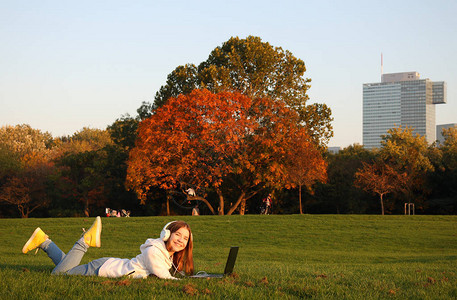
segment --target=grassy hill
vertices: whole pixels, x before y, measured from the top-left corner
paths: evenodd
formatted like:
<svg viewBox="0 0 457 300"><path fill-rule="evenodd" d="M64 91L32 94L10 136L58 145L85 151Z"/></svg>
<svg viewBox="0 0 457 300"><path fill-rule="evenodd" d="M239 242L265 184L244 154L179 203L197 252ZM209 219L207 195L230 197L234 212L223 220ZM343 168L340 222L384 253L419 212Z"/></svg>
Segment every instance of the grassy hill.
<svg viewBox="0 0 457 300"><path fill-rule="evenodd" d="M222 272L230 246L241 246L233 276L222 279L208 280L185 279L177 282L157 279L135 280L126 278L110 279L97 277L65 276L50 276L53 265L44 252L21 254L21 248L35 228L39 225L66 253L80 235L82 227L89 228L94 218L36 219L0 219L0 299L66 298L173 299L192 296L201 299L288 299L303 298L338 299L457 299L457 216L389 216L345 215L248 215L243 216L219 216L177 217L188 222L193 229L195 266L197 271ZM102 257L114 257L131 258L139 254L139 247L148 237L156 238L165 223L176 218L170 217L145 217L141 218L103 218L102 248L90 248L81 263Z"/></svg>

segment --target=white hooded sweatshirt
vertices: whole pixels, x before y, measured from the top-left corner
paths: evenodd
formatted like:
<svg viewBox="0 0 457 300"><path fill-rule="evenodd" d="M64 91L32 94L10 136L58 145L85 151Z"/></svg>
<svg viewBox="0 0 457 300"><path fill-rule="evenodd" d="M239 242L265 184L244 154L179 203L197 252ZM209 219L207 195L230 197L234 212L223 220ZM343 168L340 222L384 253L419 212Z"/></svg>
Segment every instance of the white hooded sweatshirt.
<svg viewBox="0 0 457 300"><path fill-rule="evenodd" d="M145 278L151 274L155 275L160 278L167 279L177 279L170 274L170 270L172 266L172 258L166 248L164 241L160 239L147 239L144 244L140 246L141 253L132 259L110 258L102 265L99 271L99 276L114 278L127 275L133 278Z"/></svg>

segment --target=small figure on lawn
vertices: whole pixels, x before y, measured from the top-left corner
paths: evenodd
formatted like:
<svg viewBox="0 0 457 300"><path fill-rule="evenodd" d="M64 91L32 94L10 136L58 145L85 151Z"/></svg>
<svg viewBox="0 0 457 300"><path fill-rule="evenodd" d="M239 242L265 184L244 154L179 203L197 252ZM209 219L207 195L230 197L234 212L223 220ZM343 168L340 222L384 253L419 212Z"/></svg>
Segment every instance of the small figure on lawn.
<svg viewBox="0 0 457 300"><path fill-rule="evenodd" d="M270 194L267 196L268 197L263 199L263 214L271 214L272 198L271 194Z"/></svg>

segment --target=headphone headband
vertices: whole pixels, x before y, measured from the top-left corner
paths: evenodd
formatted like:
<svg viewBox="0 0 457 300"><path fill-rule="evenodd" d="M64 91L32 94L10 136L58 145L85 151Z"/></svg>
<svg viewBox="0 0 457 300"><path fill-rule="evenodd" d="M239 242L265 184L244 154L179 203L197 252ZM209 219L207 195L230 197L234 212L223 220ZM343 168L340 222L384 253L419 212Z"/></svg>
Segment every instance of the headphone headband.
<svg viewBox="0 0 457 300"><path fill-rule="evenodd" d="M163 230L166 230L168 226L177 221L170 221L172 222L168 222L163 228Z"/></svg>
<svg viewBox="0 0 457 300"><path fill-rule="evenodd" d="M168 229L167 228L168 226L177 221L176 220L168 223L164 226L160 234L160 238L165 242L169 239L171 235L171 231ZM193 240L193 235L191 232L189 239L190 237L190 240Z"/></svg>
<svg viewBox="0 0 457 300"><path fill-rule="evenodd" d="M168 240L171 234L170 230L167 229L168 226L173 223L177 221L172 221L168 223L163 227L163 228L160 234L160 238L165 242Z"/></svg>

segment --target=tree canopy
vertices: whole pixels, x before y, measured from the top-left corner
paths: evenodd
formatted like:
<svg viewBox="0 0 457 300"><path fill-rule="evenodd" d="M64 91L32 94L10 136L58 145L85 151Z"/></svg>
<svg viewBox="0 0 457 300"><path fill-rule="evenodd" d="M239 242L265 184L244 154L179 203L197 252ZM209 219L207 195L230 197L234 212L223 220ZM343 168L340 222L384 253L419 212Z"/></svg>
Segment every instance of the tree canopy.
<svg viewBox="0 0 457 300"><path fill-rule="evenodd" d="M299 190L299 210L300 214L303 214L302 201L302 195L301 191L303 186L310 191L312 187L316 182L325 182L327 179L327 164L323 159L321 153L313 145L308 135L303 132L298 132L296 136L291 140L288 158L288 164L286 165L288 177L288 181L294 186L298 186Z"/></svg>
<svg viewBox="0 0 457 300"><path fill-rule="evenodd" d="M382 178L388 178L386 185L393 182L391 174L397 173L397 179L401 179L397 187L403 194L406 201L415 203L421 206L426 190L425 182L427 172L433 171L434 167L430 159L430 149L424 137L414 133L413 129L408 127L404 128L400 127L396 127L388 130L387 134L383 136L381 143L382 147L379 151L380 167L371 170L369 166L364 166L367 173L374 174L377 172L381 174L378 180L374 176L372 181L377 181L380 185ZM394 190L389 187L388 190Z"/></svg>
<svg viewBox="0 0 457 300"><path fill-rule="evenodd" d="M51 146L52 144L52 136L48 133L32 128L26 124L13 126L4 126L0 128L0 203L6 203L17 207L22 217L28 217L31 212L41 207L46 206L49 202L46 193L46 189L50 176L55 173L54 165L51 160L52 154Z"/></svg>
<svg viewBox="0 0 457 300"><path fill-rule="evenodd" d="M136 147L131 150L128 166L127 184L131 189L135 190L142 201L146 200L149 189L153 186L159 186L166 189L172 189L182 185L215 188L220 197L219 210L224 210L224 204L221 185L228 182L236 186L237 200L228 211L230 215L237 207L266 186L273 188L285 185L287 181L286 158L289 150L288 145L301 127L296 125L297 114L280 103L268 98L249 98L239 93L223 92L214 94L206 90L195 90L189 94L171 98L148 119L141 122Z"/></svg>
<svg viewBox="0 0 457 300"><path fill-rule="evenodd" d="M405 181L406 173L400 174L393 169L390 165L382 162L376 162L372 164L363 163L363 167L355 174L356 179L355 181L355 185L365 190L365 191L374 193L379 195L380 199L381 209L382 216L385 212L384 197L386 194L398 191L400 187Z"/></svg>
<svg viewBox="0 0 457 300"><path fill-rule="evenodd" d="M244 39L233 37L212 51L207 60L200 63L197 68L194 64L187 64L183 66L179 66L168 75L166 83L156 94L154 104L151 109L161 107L170 97L176 97L180 94L189 94L192 90L205 88L214 93L225 91L238 92L252 98L270 98L276 101L282 102L288 107L296 111L299 116L298 121L307 128L308 132L316 143L324 146L333 135L331 109L324 104L308 104L309 97L307 92L310 87L311 79L303 77L306 71L305 63L290 52L279 47L274 47L267 42L263 42L259 37L249 36Z"/></svg>

